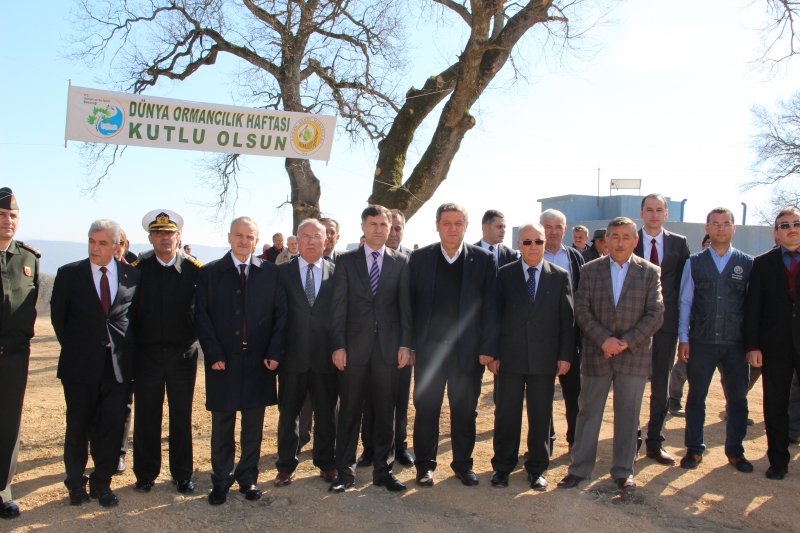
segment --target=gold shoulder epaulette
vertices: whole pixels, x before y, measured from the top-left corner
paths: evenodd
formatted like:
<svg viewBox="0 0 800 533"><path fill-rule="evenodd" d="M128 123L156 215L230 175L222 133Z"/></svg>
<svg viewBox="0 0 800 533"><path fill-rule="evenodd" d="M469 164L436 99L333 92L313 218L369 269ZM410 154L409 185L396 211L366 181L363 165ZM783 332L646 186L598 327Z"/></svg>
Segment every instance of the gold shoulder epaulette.
<svg viewBox="0 0 800 533"><path fill-rule="evenodd" d="M137 259L137 260L130 264L130 266L135 267L141 262L141 259Z"/></svg>
<svg viewBox="0 0 800 533"><path fill-rule="evenodd" d="M195 258L186 256L186 260L190 262L199 268L200 268L203 266L202 262L201 262Z"/></svg>
<svg viewBox="0 0 800 533"><path fill-rule="evenodd" d="M17 241L17 244L21 247L29 251L34 254L37 258L41 258L42 255L40 251L33 247L21 241Z"/></svg>

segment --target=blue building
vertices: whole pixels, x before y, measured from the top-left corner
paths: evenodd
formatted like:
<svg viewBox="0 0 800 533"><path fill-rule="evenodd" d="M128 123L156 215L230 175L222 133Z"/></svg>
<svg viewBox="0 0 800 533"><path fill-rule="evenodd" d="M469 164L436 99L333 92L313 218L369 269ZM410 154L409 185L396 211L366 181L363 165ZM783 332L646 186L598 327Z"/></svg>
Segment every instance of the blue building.
<svg viewBox="0 0 800 533"><path fill-rule="evenodd" d="M596 220L609 220L619 216L623 216L635 219L639 219L642 196L621 195L600 197L595 196L570 194L562 196L538 199L542 206L542 211L549 209L555 209L565 214L569 223L573 221ZM683 222L683 204L687 201L677 202L666 197L671 221Z"/></svg>

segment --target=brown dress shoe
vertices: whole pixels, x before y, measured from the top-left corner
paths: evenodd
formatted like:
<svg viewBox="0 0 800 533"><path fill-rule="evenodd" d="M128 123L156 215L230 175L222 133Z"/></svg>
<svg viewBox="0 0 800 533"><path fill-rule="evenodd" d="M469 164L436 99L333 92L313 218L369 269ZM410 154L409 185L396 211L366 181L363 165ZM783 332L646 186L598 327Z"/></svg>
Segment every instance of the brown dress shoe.
<svg viewBox="0 0 800 533"><path fill-rule="evenodd" d="M572 474L568 474L558 483L557 488L574 488L578 487L579 483L586 479Z"/></svg>
<svg viewBox="0 0 800 533"><path fill-rule="evenodd" d="M675 458L663 450L663 448L659 448L658 450L652 449L648 449L646 453L646 457L655 459L659 463L665 465L671 465L675 463Z"/></svg>
<svg viewBox="0 0 800 533"><path fill-rule="evenodd" d="M632 490L636 488L636 484L632 476L628 476L627 478L619 478L615 480L616 483L619 489L624 491L628 491Z"/></svg>
<svg viewBox="0 0 800 533"><path fill-rule="evenodd" d="M338 471L335 469L328 470L321 470L320 475L324 480L324 481L328 483L332 483L338 479Z"/></svg>
<svg viewBox="0 0 800 533"><path fill-rule="evenodd" d="M292 482L295 476L295 472L294 471L290 473L282 472L278 472L273 484L277 487L289 486Z"/></svg>

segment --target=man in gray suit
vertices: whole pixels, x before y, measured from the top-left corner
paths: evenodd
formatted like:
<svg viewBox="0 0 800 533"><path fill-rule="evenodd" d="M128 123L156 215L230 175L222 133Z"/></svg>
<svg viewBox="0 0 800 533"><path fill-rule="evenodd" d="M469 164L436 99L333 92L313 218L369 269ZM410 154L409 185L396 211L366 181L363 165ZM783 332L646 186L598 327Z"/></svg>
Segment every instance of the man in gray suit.
<svg viewBox="0 0 800 533"><path fill-rule="evenodd" d="M610 260L597 260L583 266L581 283L575 297L575 317L584 334L581 374L583 378L572 458L568 473L557 486L564 488L573 488L590 475L595 465L600 429L606 401L612 382L614 386L614 441L611 474L619 488L624 491L634 489L633 469L636 453L637 435L642 398L647 379L651 371L651 351L652 337L663 323L664 304L662 299L659 267L632 254L638 241L636 224L630 218L618 217L608 223L607 238Z"/></svg>
<svg viewBox="0 0 800 533"><path fill-rule="evenodd" d="M552 411L555 377L569 371L574 354L574 313L570 277L567 271L543 260L544 248L544 228L539 224L527 224L520 227L518 244L523 257L501 268L498 275L498 293L501 318L501 340L498 357L487 366L496 375L495 394L494 456L491 461L495 471L490 484L497 487L507 487L510 473L516 468L520 443L523 401L526 401L528 424L526 471L531 488L540 491L546 490L548 483L543 474L549 466Z"/></svg>
<svg viewBox="0 0 800 533"><path fill-rule="evenodd" d="M392 219L389 210L382 206L370 205L362 213L362 228L365 238L365 245L338 256L333 282L332 321L331 326L332 336L333 362L339 370L340 410L336 443L336 461L339 477L328 489L332 492L343 492L354 484L359 430L365 395L371 393L374 416L373 446L374 450L373 483L394 492L406 489L394 476L391 470L394 459L394 416L399 375L398 370L411 363L412 326L408 256L385 247Z"/></svg>
<svg viewBox="0 0 800 533"><path fill-rule="evenodd" d="M336 481L335 454L336 431L334 414L338 394L336 368L331 361L330 334L330 318L334 264L321 258L326 241L325 227L317 219L308 219L301 222L297 231L299 257L278 266L279 277L285 289L288 309L284 358L278 373L279 388L278 399L279 410L277 475L274 481L275 486L285 486L291 484L298 462L297 456L300 448L299 417L306 398L310 396L316 420L314 428L313 464L320 469L322 478L329 483Z"/></svg>
<svg viewBox="0 0 800 533"><path fill-rule="evenodd" d="M395 410L395 460L404 466L412 466L414 459L408 451L407 439L408 409L413 369L412 365L407 365L399 371L396 409ZM362 467L372 466L374 459L373 441L374 425L374 412L369 392L365 400L362 422L361 438L363 445L363 452L357 461L357 466ZM410 256L413 251L401 245L403 237L405 224L405 217L402 211L393 208L391 212L391 224L388 238L385 247Z"/></svg>
<svg viewBox="0 0 800 533"><path fill-rule="evenodd" d="M643 221L643 228L639 230L639 241L633 253L661 268L660 278L665 309L663 326L653 337L652 358L651 391L646 440L646 456L664 465L672 465L676 460L663 449L662 444L664 440L663 429L668 409L668 391L669 375L675 361L678 343L678 304L683 268L689 256L687 237L666 230L662 227L668 217L667 200L660 194L654 193L644 197L641 204L640 216ZM641 437L638 443L641 446Z"/></svg>

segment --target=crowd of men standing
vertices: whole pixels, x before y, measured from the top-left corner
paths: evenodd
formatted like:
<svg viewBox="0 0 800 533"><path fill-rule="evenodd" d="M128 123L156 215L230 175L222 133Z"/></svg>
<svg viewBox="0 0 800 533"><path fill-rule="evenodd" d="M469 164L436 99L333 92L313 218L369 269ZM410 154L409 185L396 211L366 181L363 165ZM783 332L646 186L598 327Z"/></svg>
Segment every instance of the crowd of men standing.
<svg viewBox="0 0 800 533"><path fill-rule="evenodd" d="M528 422L525 468L531 488L543 492L555 435L552 411L556 377L564 396L571 465L558 487L573 488L593 474L605 402L613 384L614 435L611 477L623 492L635 489L634 464L643 442L646 456L665 466L676 462L663 448L666 413L686 416L684 468L696 468L704 456L705 401L714 371L719 368L727 401L725 454L733 467L746 474L754 470L744 453L751 369L762 368L770 479L782 479L789 469L790 389L800 367L800 328L796 294L800 265L800 209L783 209L774 221L775 249L755 258L733 248L734 216L727 208L714 208L705 220L710 246L692 255L686 238L663 229L668 216L666 199L653 193L641 201L642 229L630 218L618 217L592 235L583 225L573 228L573 246L564 245L567 218L553 209L519 228L516 251L503 245L506 218L497 210L486 211L481 222L483 238L472 246L464 241L470 218L462 206L447 202L436 210L438 242L411 250L402 246L404 214L371 204L361 214L363 245L344 253L335 252L340 226L333 218L303 220L289 239L278 233L258 256L259 227L251 217L235 218L228 233L229 253L203 266L181 245L182 217L169 209L150 211L141 222L154 249L137 257L126 256L128 241L117 222L103 218L90 224L87 259L60 267L51 298L51 320L61 348L58 369L67 408L64 460L70 504L79 505L96 498L103 507L118 505L111 476L123 470L131 405L134 401L133 468L136 490L149 493L160 473L163 405L169 399L169 471L178 493L193 493L192 406L200 347L205 365L206 408L211 412L211 505L223 504L235 483L248 500L259 500L258 473L266 405L279 407L276 487L292 484L302 447L313 440L312 459L331 492L344 492L354 485L358 467L372 467L372 482L393 492L407 489L393 474L393 462L415 467L418 486L433 487L438 465L439 428L445 390L449 400L453 473L465 486L479 485L473 466L478 401L485 369L494 374L493 487L506 487L518 462L524 405ZM0 457L0 517L13 518L21 512L11 497L38 288L38 251L14 239L20 211L10 188L0 191L0 275L4 300L0 328ZM685 412L674 405L673 390L682 390L681 373L690 383ZM651 382L648 425L638 427L646 380ZM408 409L412 381L415 412L411 455L408 444ZM239 462L235 462L237 412L241 414ZM89 453L95 465L89 477L85 474Z"/></svg>

